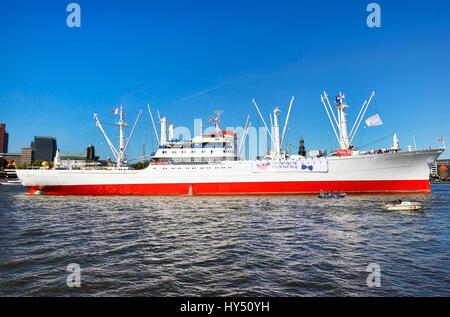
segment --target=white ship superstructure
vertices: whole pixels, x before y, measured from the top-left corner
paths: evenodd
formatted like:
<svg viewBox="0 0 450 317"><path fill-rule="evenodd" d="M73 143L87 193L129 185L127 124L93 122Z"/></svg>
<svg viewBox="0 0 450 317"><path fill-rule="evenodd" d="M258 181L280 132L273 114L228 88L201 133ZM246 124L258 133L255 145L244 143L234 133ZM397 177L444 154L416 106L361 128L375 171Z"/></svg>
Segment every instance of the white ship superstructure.
<svg viewBox="0 0 450 317"><path fill-rule="evenodd" d="M167 119L165 117L161 119L161 143L157 151L151 158L153 162L193 163L204 162L234 161L238 160L237 145L237 136L234 132L230 131L221 130L219 120L220 116L219 114L215 120L215 131L205 134L201 134L189 140L179 140L174 138L174 127L172 123L169 127L169 137L167 140L165 128ZM204 129L201 127L201 131Z"/></svg>

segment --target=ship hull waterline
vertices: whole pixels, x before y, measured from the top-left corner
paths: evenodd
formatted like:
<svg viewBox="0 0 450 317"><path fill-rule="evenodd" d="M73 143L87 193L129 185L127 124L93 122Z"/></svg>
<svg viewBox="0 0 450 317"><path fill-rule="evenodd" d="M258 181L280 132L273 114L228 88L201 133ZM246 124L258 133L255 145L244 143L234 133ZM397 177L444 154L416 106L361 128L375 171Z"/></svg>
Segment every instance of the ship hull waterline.
<svg viewBox="0 0 450 317"><path fill-rule="evenodd" d="M29 194L34 194L39 191L47 195L59 195L76 196L81 195L90 196L129 196L166 195L203 195L291 195L316 194L324 189L334 191L343 191L347 193L430 193L431 191L428 180L386 180L382 181L348 181L308 182L303 181L297 182L270 182L248 183L215 183L193 184L137 184L83 185L43 186L37 186L29 187Z"/></svg>

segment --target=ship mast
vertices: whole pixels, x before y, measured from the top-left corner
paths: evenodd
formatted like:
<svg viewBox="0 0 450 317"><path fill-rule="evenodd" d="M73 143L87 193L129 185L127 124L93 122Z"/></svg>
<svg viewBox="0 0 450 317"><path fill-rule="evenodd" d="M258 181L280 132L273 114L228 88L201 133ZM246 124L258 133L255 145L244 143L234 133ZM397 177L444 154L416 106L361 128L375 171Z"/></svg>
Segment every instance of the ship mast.
<svg viewBox="0 0 450 317"><path fill-rule="evenodd" d="M364 101L360 111L356 120L349 134L348 132L347 121L347 116L346 109L350 107L346 103L344 94L340 93L336 98L337 119L327 95L325 90L321 96L321 101L325 109L340 147L343 150L352 148L351 144L361 123L368 108L375 93L373 91L368 102Z"/></svg>
<svg viewBox="0 0 450 317"><path fill-rule="evenodd" d="M124 122L123 117L123 107L121 103L119 110L119 113L120 117L118 122L115 124L119 126L119 148L117 162L117 167L121 167L125 166L126 162L126 156L124 152L125 146L125 144L124 127L128 127L128 125Z"/></svg>
<svg viewBox="0 0 450 317"><path fill-rule="evenodd" d="M349 107L344 100L345 96L341 93L340 93L338 98L336 101L336 108L338 112L339 125L340 135L340 143L341 149L346 149L350 148L349 135L348 135L346 114L345 110Z"/></svg>
<svg viewBox="0 0 450 317"><path fill-rule="evenodd" d="M127 141L125 144L124 127L128 127L128 124L124 122L123 118L124 116L123 111L123 107L121 104L118 113L120 116L119 121L115 124L119 126L119 150L116 149L108 137L101 124L98 118L98 114L94 113L94 118L96 121L96 126L100 129L106 140L117 162L116 165L119 168L128 166L128 164L125 153L132 136L137 123L143 110L140 110L129 136Z"/></svg>
<svg viewBox="0 0 450 317"><path fill-rule="evenodd" d="M167 117L160 118L159 112L158 111L159 122L160 120L161 129L160 146L166 146L167 144Z"/></svg>
<svg viewBox="0 0 450 317"><path fill-rule="evenodd" d="M278 116L279 118L279 113L281 112L277 106L273 111L273 118L274 124L273 124L274 144L274 148L275 152L277 155L281 155L280 140L279 121Z"/></svg>
<svg viewBox="0 0 450 317"><path fill-rule="evenodd" d="M273 151L271 151L271 155L276 159L282 158L287 152L282 152L282 147L287 127L292 106L294 99L293 95L290 102L289 110L286 118L282 134L280 139L280 135L279 114L281 112L277 106L273 111L273 122L272 120L272 116L270 113L271 125L271 131L269 131L268 127L259 109L259 108L254 99L251 100L257 110L260 117L272 141L273 147Z"/></svg>

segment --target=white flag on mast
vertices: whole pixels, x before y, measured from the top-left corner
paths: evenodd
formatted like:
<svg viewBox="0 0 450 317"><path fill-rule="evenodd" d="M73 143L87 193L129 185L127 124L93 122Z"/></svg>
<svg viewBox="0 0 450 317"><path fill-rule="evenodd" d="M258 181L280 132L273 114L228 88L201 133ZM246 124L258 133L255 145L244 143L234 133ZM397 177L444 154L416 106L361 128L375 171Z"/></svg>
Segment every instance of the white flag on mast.
<svg viewBox="0 0 450 317"><path fill-rule="evenodd" d="M383 123L381 119L378 114L377 114L373 116L368 118L365 122L368 127L379 126L377 125L382 125Z"/></svg>

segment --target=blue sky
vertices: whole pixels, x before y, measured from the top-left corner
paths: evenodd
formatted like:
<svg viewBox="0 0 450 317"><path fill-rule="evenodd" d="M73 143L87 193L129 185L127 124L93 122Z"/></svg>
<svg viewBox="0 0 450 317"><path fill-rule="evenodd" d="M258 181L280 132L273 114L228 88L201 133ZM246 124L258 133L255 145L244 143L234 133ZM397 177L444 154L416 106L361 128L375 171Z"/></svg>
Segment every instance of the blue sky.
<svg viewBox="0 0 450 317"><path fill-rule="evenodd" d="M0 122L6 122L10 137L9 152L19 152L21 147L28 146L35 135L55 136L62 153L82 153L91 142L103 158L111 154L91 115L96 111L112 139L116 142L118 133L113 127L114 117L108 112L122 102L126 108L128 123L132 124L139 110L149 103L177 126L193 127L193 118L209 118L216 109L223 109L222 126L242 126L250 113L253 126L262 125L250 100L254 97L265 114L279 105L284 120L291 96L295 96L288 135L288 142L297 146L300 135L304 136L307 149L332 148L337 144L320 100L320 94L325 89L331 97L343 90L350 106L349 125L352 126L362 104L374 89L376 95L365 117L378 113L384 122L381 127L361 128L354 142L356 146L373 143L371 148L389 146L393 140L387 135L396 131L403 148L412 143L415 134L418 148L439 147L438 139L443 136L450 142L448 93L450 86L450 4L446 1L376 1L381 7L381 28L369 28L366 24L368 1L77 1L81 7L81 28L66 27L66 7L71 1L1 1L0 9ZM140 156L144 141L148 152L155 147L155 139L148 114L145 110L129 148L128 158Z"/></svg>

